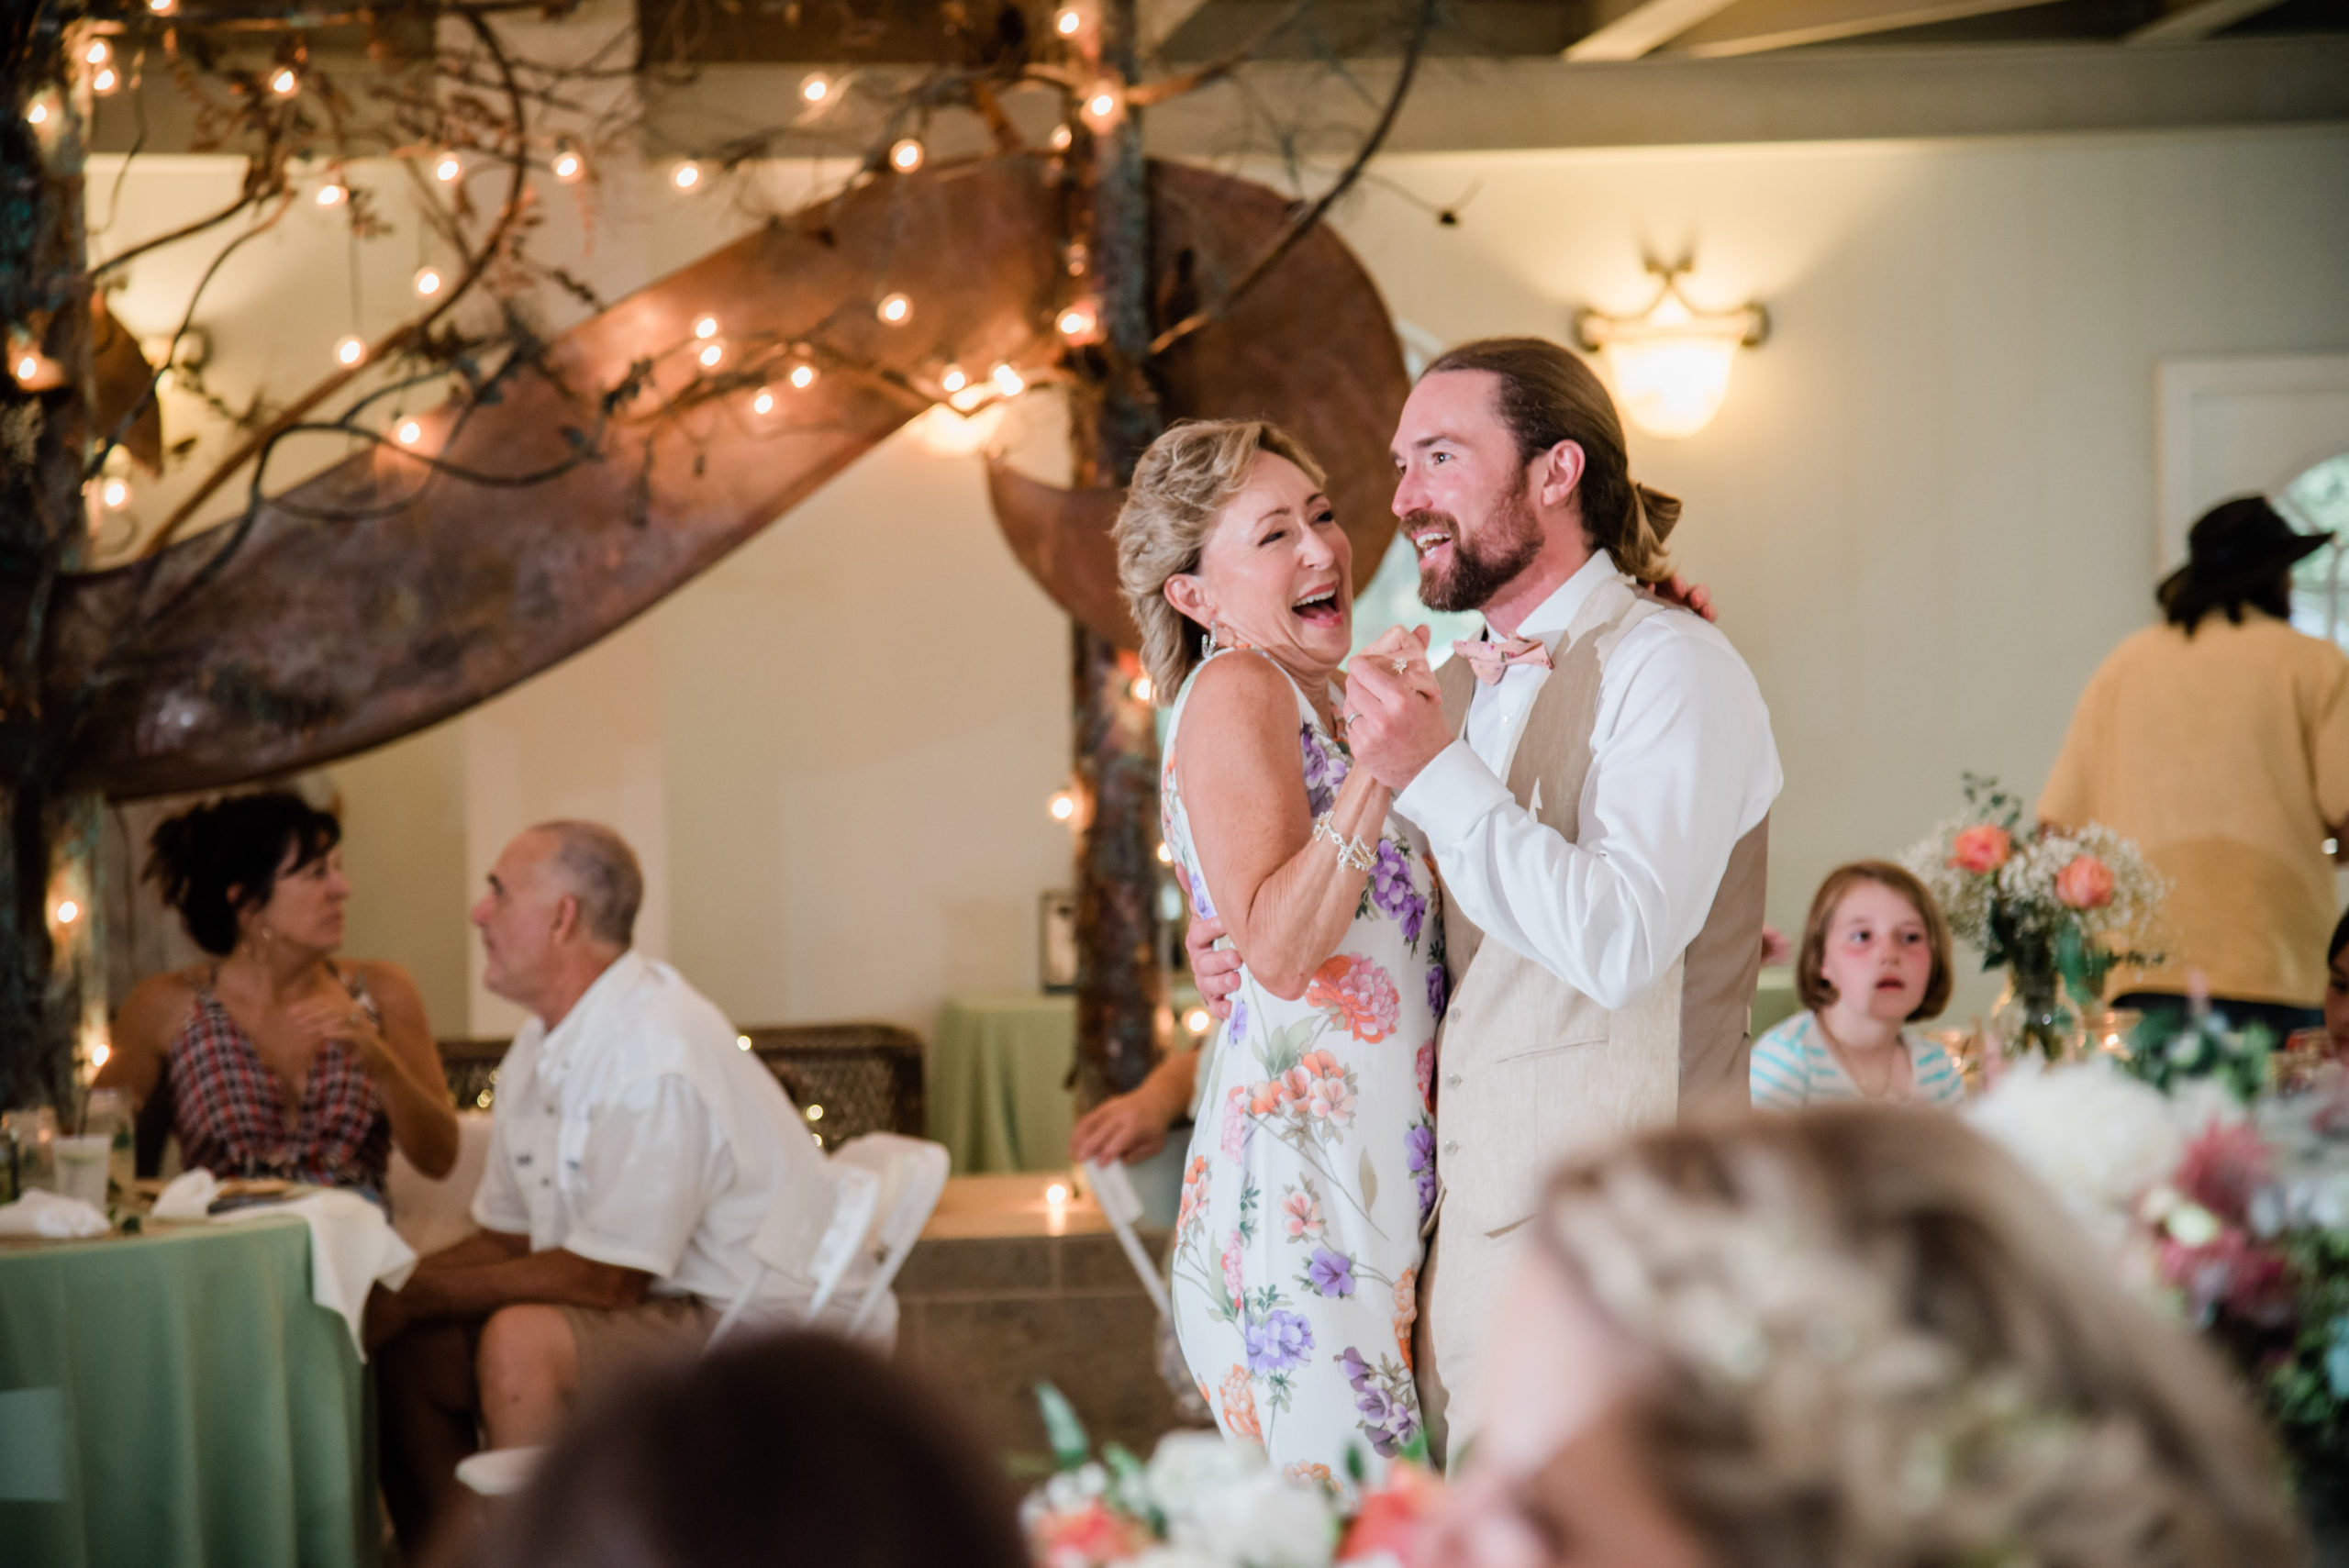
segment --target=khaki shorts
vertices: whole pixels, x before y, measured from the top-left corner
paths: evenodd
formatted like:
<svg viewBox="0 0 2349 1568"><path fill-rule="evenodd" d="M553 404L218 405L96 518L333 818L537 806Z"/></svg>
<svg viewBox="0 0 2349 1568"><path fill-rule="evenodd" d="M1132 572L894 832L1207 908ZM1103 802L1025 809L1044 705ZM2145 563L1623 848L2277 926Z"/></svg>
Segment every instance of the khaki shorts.
<svg viewBox="0 0 2349 1568"><path fill-rule="evenodd" d="M607 1310L563 1304L558 1307L570 1328L575 1344L580 1391L592 1392L618 1377L647 1365L692 1358L705 1344L721 1314L694 1296L650 1297L633 1307Z"/></svg>

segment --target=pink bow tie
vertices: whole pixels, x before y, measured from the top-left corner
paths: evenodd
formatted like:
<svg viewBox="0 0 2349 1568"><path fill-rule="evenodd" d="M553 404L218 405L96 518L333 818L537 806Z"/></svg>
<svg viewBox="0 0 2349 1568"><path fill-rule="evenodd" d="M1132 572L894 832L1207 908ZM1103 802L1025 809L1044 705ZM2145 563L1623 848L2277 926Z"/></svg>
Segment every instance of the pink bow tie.
<svg viewBox="0 0 2349 1568"><path fill-rule="evenodd" d="M1509 666L1524 666L1544 671L1551 669L1553 662L1546 643L1537 639L1511 637L1489 640L1464 639L1453 643L1454 652L1466 660L1478 681L1488 685L1499 682Z"/></svg>

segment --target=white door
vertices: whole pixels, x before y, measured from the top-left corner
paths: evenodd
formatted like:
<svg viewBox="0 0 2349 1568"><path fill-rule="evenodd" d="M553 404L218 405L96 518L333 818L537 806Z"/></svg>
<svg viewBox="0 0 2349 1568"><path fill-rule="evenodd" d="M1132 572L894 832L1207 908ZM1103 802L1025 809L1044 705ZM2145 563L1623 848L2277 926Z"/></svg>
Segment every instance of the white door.
<svg viewBox="0 0 2349 1568"><path fill-rule="evenodd" d="M2187 529L2202 512L2229 496L2255 492L2280 500L2294 482L2331 459L2349 453L2349 354L2164 361L2157 368L2158 443L2156 571L2164 574L2185 562ZM2317 526L2312 518L2294 517L2299 528Z"/></svg>

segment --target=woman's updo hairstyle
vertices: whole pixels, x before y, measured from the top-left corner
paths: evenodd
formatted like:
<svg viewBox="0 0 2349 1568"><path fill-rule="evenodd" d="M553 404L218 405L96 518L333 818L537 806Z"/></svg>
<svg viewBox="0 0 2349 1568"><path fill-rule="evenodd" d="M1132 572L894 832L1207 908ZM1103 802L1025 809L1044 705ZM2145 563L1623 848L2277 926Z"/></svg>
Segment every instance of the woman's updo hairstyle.
<svg viewBox="0 0 2349 1568"><path fill-rule="evenodd" d="M1170 706L1202 656L1199 642L1208 631L1166 602L1163 586L1174 575L1197 572L1205 541L1225 509L1246 485L1258 453L1267 451L1293 462L1319 489L1327 486L1324 470L1296 438L1270 422L1252 420L1187 421L1174 424L1140 458L1122 508L1112 530L1121 588L1141 636L1140 656L1160 706Z"/></svg>
<svg viewBox="0 0 2349 1568"><path fill-rule="evenodd" d="M225 957L236 947L239 913L267 905L289 851L296 870L313 863L340 843L339 819L288 791L273 790L228 796L191 808L160 823L151 834L146 875L159 884L163 900L178 913L190 938L205 951Z"/></svg>

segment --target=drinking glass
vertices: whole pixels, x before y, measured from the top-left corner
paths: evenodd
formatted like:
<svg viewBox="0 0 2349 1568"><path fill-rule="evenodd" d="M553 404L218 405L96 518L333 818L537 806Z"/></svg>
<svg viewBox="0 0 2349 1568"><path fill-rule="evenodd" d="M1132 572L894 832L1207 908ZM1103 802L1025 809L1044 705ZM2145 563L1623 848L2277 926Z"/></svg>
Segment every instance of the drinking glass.
<svg viewBox="0 0 2349 1568"><path fill-rule="evenodd" d="M58 1124L54 1107L44 1106L16 1109L0 1114L0 1129L16 1143L19 1193L34 1188L53 1189L55 1184L54 1147Z"/></svg>
<svg viewBox="0 0 2349 1568"><path fill-rule="evenodd" d="M83 1128L83 1133L109 1139L108 1181L110 1190L127 1200L136 1189L135 1121L127 1094L119 1089L97 1088L89 1091Z"/></svg>
<svg viewBox="0 0 2349 1568"><path fill-rule="evenodd" d="M61 1195L84 1201L103 1214L107 1210L107 1169L112 1140L103 1133L56 1137L54 1140L56 1189Z"/></svg>

